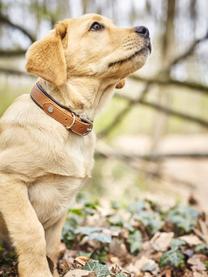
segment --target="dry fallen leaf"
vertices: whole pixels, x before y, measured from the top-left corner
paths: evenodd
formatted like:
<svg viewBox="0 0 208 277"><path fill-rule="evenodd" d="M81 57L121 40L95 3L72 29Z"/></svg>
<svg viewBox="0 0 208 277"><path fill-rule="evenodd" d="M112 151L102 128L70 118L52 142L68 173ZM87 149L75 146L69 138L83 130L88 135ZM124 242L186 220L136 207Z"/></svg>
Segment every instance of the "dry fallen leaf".
<svg viewBox="0 0 208 277"><path fill-rule="evenodd" d="M96 277L96 274L93 272L88 271L79 269L75 269L75 270L70 271L63 276L66 277Z"/></svg>
<svg viewBox="0 0 208 277"><path fill-rule="evenodd" d="M172 232L167 233L163 232L157 232L151 240L150 243L154 250L163 252L167 250L170 246L171 240L173 239L174 235L174 233Z"/></svg>
<svg viewBox="0 0 208 277"><path fill-rule="evenodd" d="M189 245L191 246L195 246L203 243L202 242L197 236L190 234L192 235L187 235L179 237L179 239L183 240L184 241Z"/></svg>
<svg viewBox="0 0 208 277"><path fill-rule="evenodd" d="M142 259L137 260L135 264L135 266L139 272L149 272L153 274L158 274L159 270L159 266L158 265L155 261L144 256L142 257L140 258Z"/></svg>
<svg viewBox="0 0 208 277"><path fill-rule="evenodd" d="M152 274L147 272L144 274L144 277L152 277Z"/></svg>
<svg viewBox="0 0 208 277"><path fill-rule="evenodd" d="M172 273L171 269L167 269L169 268L165 269L164 274L162 274L162 276L169 277L171 277L172 274L171 271Z"/></svg>
<svg viewBox="0 0 208 277"><path fill-rule="evenodd" d="M132 263L128 264L125 268L128 272L133 273L135 273L137 277L140 277L142 273L139 271L135 264Z"/></svg>
<svg viewBox="0 0 208 277"><path fill-rule="evenodd" d="M76 262L81 265L84 266L89 259L89 257L83 256L79 256L75 258L75 262Z"/></svg>
<svg viewBox="0 0 208 277"><path fill-rule="evenodd" d="M201 255L196 255L192 256L192 257L188 259L188 264L190 264L191 265L193 270L200 271L205 271L206 269L205 265L204 264L201 260L201 258L200 260Z"/></svg>
<svg viewBox="0 0 208 277"><path fill-rule="evenodd" d="M208 275L206 272L200 272L194 271L193 273L193 277L207 277Z"/></svg>
<svg viewBox="0 0 208 277"><path fill-rule="evenodd" d="M128 253L127 249L125 245L121 240L117 239L113 239L110 245L109 251L113 256L120 257L125 257Z"/></svg>
<svg viewBox="0 0 208 277"><path fill-rule="evenodd" d="M110 263L120 265L121 263L120 259L117 257L110 254L109 255L109 259Z"/></svg>

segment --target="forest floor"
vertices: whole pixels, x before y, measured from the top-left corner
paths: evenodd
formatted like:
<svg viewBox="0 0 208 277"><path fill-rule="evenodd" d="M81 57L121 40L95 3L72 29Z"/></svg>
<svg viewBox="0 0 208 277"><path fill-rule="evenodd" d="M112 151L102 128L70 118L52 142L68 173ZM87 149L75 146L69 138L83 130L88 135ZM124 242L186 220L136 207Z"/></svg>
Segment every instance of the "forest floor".
<svg viewBox="0 0 208 277"><path fill-rule="evenodd" d="M90 277L94 276L101 277L128 277L132 276L141 277L161 276L168 277L197 277L208 276L208 215L199 209L197 201L192 197L186 205L178 204L168 208L161 206L149 200L138 200L128 205L122 206L116 202L112 202L108 208L104 208L96 201L91 201L87 198L80 195L74 208L70 210L63 230L62 249L58 265L60 276L75 277L86 276ZM15 252L6 250L3 246L0 249L0 276L9 277L17 277Z"/></svg>
<svg viewBox="0 0 208 277"><path fill-rule="evenodd" d="M208 191L208 187L207 183L208 177L208 158L187 158L165 158L161 161L157 161L153 164L140 160L131 164L140 174L146 170L147 174L145 175L145 186L144 195L152 195L152 198L158 201L165 200L174 203L176 199L183 201L188 199L191 193L198 201L201 209L208 211L207 199ZM183 153L188 155L191 153L208 153L208 146L207 142L208 138L207 134L170 134L161 139L156 152L164 155L172 153L179 154ZM114 142L113 147L116 152L131 155L141 155L151 153L152 141L149 136L142 135L138 136L121 136ZM147 183L150 178L148 175L152 177L152 182ZM135 187L131 184L131 188Z"/></svg>

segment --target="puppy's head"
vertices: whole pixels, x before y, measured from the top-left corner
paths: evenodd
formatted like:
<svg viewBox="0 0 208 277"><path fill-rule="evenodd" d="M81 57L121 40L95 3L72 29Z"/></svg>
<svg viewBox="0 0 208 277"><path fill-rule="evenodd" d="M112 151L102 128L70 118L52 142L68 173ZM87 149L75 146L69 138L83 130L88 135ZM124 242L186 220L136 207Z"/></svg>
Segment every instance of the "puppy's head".
<svg viewBox="0 0 208 277"><path fill-rule="evenodd" d="M32 44L28 51L26 56L27 62L26 67L27 71L44 79L51 82L57 86L61 86L72 76L93 76L99 79L111 79L117 82L143 66L151 50L149 34L148 29L144 27L124 28L118 28L108 19L102 16L95 14L90 14L74 19L70 19L59 22L55 27L55 29L50 32L48 36ZM118 88L123 87L124 81L117 83Z"/></svg>

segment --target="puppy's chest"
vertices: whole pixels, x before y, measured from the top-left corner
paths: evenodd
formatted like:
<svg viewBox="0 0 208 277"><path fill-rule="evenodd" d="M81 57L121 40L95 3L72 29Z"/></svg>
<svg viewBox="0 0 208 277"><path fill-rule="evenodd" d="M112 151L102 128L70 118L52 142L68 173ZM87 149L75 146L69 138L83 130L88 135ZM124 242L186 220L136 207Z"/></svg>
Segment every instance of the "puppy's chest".
<svg viewBox="0 0 208 277"><path fill-rule="evenodd" d="M76 194L81 188L84 183L85 183L86 179L81 179L70 177L63 177L50 175L41 179L29 188L29 196L32 206L33 206L40 221L43 224L44 228L47 228L55 223L66 211L72 203Z"/></svg>
<svg viewBox="0 0 208 277"><path fill-rule="evenodd" d="M71 137L63 143L61 142L57 143L58 139L57 138L56 143L52 141L48 140L48 148L50 151L46 150L44 154L45 157L49 158L46 163L47 165L45 168L48 173L52 173L58 175L71 177L82 178L91 177L91 172L93 167L94 161L95 136L92 134L86 137L76 137L78 136ZM55 148L53 147L55 144Z"/></svg>
<svg viewBox="0 0 208 277"><path fill-rule="evenodd" d="M94 151L94 141L89 139L81 142L76 140L71 140L63 146L58 145L58 147L54 149L50 146L50 158L45 169L44 175L36 180L29 188L29 194L30 200L36 212L41 223L42 223L45 229L52 225L64 214L71 204L76 194L91 175L91 173L94 161L93 157Z"/></svg>

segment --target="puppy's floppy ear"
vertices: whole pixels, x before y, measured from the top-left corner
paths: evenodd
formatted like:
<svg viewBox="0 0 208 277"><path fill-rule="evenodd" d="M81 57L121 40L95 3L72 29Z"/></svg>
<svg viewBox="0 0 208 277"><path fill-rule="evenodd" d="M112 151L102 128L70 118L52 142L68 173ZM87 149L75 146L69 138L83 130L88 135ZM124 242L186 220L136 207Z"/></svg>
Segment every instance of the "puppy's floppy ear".
<svg viewBox="0 0 208 277"><path fill-rule="evenodd" d="M124 87L125 85L125 79L121 79L116 85L115 87L118 89L120 89Z"/></svg>
<svg viewBox="0 0 208 277"><path fill-rule="evenodd" d="M57 86L63 85L67 78L67 69L62 40L67 34L67 28L68 24L63 21L56 25L55 29L47 36L41 40L37 41L30 46L26 54L26 70L30 73L38 76L44 79L53 83Z"/></svg>

